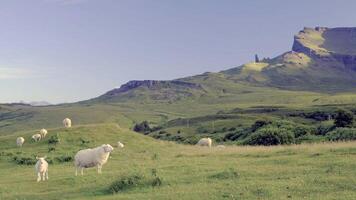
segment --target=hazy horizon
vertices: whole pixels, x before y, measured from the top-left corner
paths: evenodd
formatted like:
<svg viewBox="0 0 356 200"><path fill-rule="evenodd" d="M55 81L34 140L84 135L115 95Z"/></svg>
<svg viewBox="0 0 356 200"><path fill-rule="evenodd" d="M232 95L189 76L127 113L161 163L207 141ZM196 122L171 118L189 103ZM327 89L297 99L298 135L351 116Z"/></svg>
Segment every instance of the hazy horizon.
<svg viewBox="0 0 356 200"><path fill-rule="evenodd" d="M261 57L274 57L291 49L294 35L304 27L324 26L329 27L353 27L356 14L353 9L356 5L355 1L329 2L319 0L311 1L286 2L279 0L253 2L225 0L221 1L204 0L192 1L148 1L46 0L27 1L13 0L0 1L0 21L2 28L0 35L0 88L2 92L0 103L42 101L54 103L71 102L93 98L130 80L143 80L148 79L167 80L199 74L209 71L215 72L234 67L253 60L256 53Z"/></svg>

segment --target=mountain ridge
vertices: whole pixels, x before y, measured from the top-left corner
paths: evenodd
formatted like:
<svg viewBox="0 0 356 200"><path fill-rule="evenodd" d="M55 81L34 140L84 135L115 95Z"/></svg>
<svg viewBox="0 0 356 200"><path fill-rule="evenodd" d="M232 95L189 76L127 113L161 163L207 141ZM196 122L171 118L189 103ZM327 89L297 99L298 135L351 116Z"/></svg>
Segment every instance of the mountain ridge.
<svg viewBox="0 0 356 200"><path fill-rule="evenodd" d="M356 91L356 28L352 27L344 27L334 28L320 27L310 28L306 27L294 36L293 44L291 50L271 59L267 58L257 62L247 63L243 65L225 70L215 73L207 73L171 80L139 80L130 81L118 88L113 89L98 97L100 99L122 100L133 99L145 96L144 99L176 101L185 98L198 98L202 96L211 96L222 91L228 91L235 87L233 84L240 84L258 87L268 87L285 90L302 91L308 91L326 93L352 92ZM218 81L215 85L211 81Z"/></svg>

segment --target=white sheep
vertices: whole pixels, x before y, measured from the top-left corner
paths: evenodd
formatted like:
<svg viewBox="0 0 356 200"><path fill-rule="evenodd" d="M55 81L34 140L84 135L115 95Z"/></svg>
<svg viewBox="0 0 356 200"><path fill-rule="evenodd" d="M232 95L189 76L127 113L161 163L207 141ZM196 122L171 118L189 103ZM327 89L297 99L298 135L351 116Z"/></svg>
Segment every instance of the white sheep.
<svg viewBox="0 0 356 200"><path fill-rule="evenodd" d="M18 147L22 147L23 143L24 145L25 139L23 137L19 137L16 139L16 143Z"/></svg>
<svg viewBox="0 0 356 200"><path fill-rule="evenodd" d="M97 167L97 171L100 175L102 167L107 161L110 155L114 148L110 145L108 144L104 144L100 146L93 149L87 149L81 150L75 155L74 159L74 163L76 168L75 175L77 176L79 168L81 171L81 175L83 175L83 168L86 168Z"/></svg>
<svg viewBox="0 0 356 200"><path fill-rule="evenodd" d="M46 134L47 136L48 131L45 129L41 129L40 132L41 138L45 138Z"/></svg>
<svg viewBox="0 0 356 200"><path fill-rule="evenodd" d="M32 141L33 140L36 142L41 140L41 134L35 134L33 135L32 135L31 139L32 137Z"/></svg>
<svg viewBox="0 0 356 200"><path fill-rule="evenodd" d="M63 121L63 124L65 128L70 128L72 126L72 122L71 119L67 118L66 117Z"/></svg>
<svg viewBox="0 0 356 200"><path fill-rule="evenodd" d="M117 143L117 147L120 148L124 148L124 144L119 141Z"/></svg>
<svg viewBox="0 0 356 200"><path fill-rule="evenodd" d="M42 181L40 180L44 181L49 179L48 176L48 164L46 160L45 161L46 157L47 156L43 157L36 157L37 161L35 167L35 168L37 175L37 182Z"/></svg>
<svg viewBox="0 0 356 200"><path fill-rule="evenodd" d="M216 148L222 149L226 148L225 145L217 145Z"/></svg>
<svg viewBox="0 0 356 200"><path fill-rule="evenodd" d="M206 146L211 147L212 145L212 139L210 138L203 138L199 140L197 144L199 146Z"/></svg>

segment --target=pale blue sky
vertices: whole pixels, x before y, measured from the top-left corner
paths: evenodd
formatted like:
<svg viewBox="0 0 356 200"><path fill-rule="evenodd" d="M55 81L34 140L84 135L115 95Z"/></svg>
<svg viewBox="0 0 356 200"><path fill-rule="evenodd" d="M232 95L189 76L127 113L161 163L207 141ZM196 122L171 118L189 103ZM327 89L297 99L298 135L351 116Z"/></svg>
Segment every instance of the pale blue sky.
<svg viewBox="0 0 356 200"><path fill-rule="evenodd" d="M291 49L293 35L305 26L327 26L331 27L346 26L355 26L356 12L356 1L301 0L296 1L274 0L166 0L0 0L0 102L33 101L45 100L53 103L79 101L97 96L132 79L172 79L202 73L208 71L218 71L236 66L251 61L256 52L262 57L272 57Z"/></svg>

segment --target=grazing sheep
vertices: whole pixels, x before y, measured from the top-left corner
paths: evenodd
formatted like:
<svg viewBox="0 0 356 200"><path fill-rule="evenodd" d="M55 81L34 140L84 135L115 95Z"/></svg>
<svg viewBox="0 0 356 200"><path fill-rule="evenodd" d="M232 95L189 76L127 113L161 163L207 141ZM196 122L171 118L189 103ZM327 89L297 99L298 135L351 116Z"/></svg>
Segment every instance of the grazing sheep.
<svg viewBox="0 0 356 200"><path fill-rule="evenodd" d="M32 136L32 141L33 139L36 143L37 142L41 140L41 134L35 134Z"/></svg>
<svg viewBox="0 0 356 200"><path fill-rule="evenodd" d="M22 146L25 141L26 140L22 137L18 137L16 140L16 143L18 147L22 147Z"/></svg>
<svg viewBox="0 0 356 200"><path fill-rule="evenodd" d="M226 148L225 145L217 145L216 148L222 149Z"/></svg>
<svg viewBox="0 0 356 200"><path fill-rule="evenodd" d="M77 172L79 168L81 171L81 175L83 175L83 168L86 168L97 167L97 172L101 174L101 169L102 167L107 161L110 155L114 148L110 145L108 144L104 144L100 146L93 149L87 149L81 150L75 155L74 159L75 159L74 163L76 168L75 175L79 174Z"/></svg>
<svg viewBox="0 0 356 200"><path fill-rule="evenodd" d="M72 125L71 119L67 118L66 117L63 121L63 124L65 128L70 128Z"/></svg>
<svg viewBox="0 0 356 200"><path fill-rule="evenodd" d="M47 136L48 131L45 129L41 129L40 132L41 138L45 138L46 134Z"/></svg>
<svg viewBox="0 0 356 200"><path fill-rule="evenodd" d="M197 144L199 146L206 146L211 147L212 143L212 139L210 138L203 138L199 140Z"/></svg>
<svg viewBox="0 0 356 200"><path fill-rule="evenodd" d="M37 175L37 182L42 181L40 180L44 181L49 179L48 176L48 164L46 160L45 161L46 157L47 156L43 157L36 157L37 161L38 160L35 166L35 168Z"/></svg>
<svg viewBox="0 0 356 200"><path fill-rule="evenodd" d="M117 143L117 147L120 148L124 148L124 144L119 141Z"/></svg>

